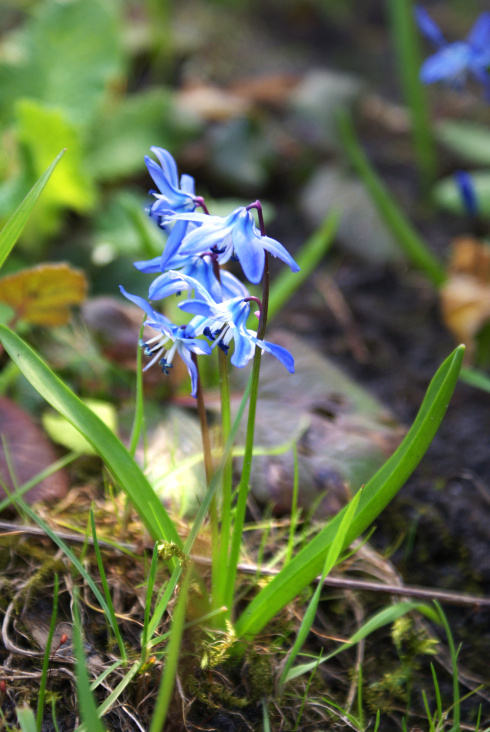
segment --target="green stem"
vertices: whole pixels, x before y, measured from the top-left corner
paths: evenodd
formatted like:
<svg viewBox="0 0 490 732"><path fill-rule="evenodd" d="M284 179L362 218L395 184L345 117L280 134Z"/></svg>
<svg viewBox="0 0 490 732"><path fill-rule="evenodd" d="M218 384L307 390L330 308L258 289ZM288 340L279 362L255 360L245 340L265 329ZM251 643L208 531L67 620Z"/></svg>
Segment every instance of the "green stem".
<svg viewBox="0 0 490 732"><path fill-rule="evenodd" d="M406 103L409 109L411 121L413 146L423 193L427 197L431 187L435 181L437 173L437 164L435 147L428 108L426 91L418 76L422 60L418 33L414 19L413 0L387 0L388 13L390 21L393 42L397 58L398 71Z"/></svg>
<svg viewBox="0 0 490 732"><path fill-rule="evenodd" d="M227 567L229 550L231 526L232 480L232 457L231 452L223 468L222 483L221 526L219 553L219 564L221 572L215 576L219 583L213 587L213 605L215 609L221 607L224 603L227 574L223 569ZM219 363L221 411L221 438L223 446L227 443L230 434L231 424L230 396L228 366L228 360L225 353L219 348L218 358ZM223 622L223 615L217 619Z"/></svg>
<svg viewBox="0 0 490 732"><path fill-rule="evenodd" d="M250 397L244 458L241 478L238 490L238 494L233 531L226 586L225 604L228 609L228 617L230 617L233 600L237 569L240 553L252 463L254 440L254 435L261 357L261 349L256 347L254 356ZM263 339L266 327L268 306L269 288L269 268L268 255L266 251L264 268L262 306L258 330L258 338Z"/></svg>
<svg viewBox="0 0 490 732"><path fill-rule="evenodd" d="M209 432L209 431L199 370L196 353L192 353L192 358L197 370L197 384L196 395L199 419L200 423L203 448L206 482L208 488L214 473ZM219 565L220 555L218 518L217 511L217 504L215 496L213 496L209 509L211 531L212 547L212 584L214 588L219 581L220 569Z"/></svg>

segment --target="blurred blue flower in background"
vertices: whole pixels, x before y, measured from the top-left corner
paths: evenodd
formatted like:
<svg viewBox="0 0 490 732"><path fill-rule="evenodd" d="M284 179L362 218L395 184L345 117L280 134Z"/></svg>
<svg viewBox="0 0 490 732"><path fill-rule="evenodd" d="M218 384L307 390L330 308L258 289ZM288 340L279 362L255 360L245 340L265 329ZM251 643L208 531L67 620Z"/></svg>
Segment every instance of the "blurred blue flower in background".
<svg viewBox="0 0 490 732"><path fill-rule="evenodd" d="M459 88L465 80L468 73L472 74L484 87L487 99L490 99L490 77L488 70L490 63L490 12L484 12L479 16L466 39L467 40L448 43L445 39L439 27L423 7L416 7L415 12L416 20L420 29L424 34L439 50L424 62L420 71L420 79L427 84L445 80Z"/></svg>
<svg viewBox="0 0 490 732"><path fill-rule="evenodd" d="M479 209L477 195L471 175L467 171L459 170L454 173L454 178L459 190L460 194L466 213L472 217L476 217Z"/></svg>

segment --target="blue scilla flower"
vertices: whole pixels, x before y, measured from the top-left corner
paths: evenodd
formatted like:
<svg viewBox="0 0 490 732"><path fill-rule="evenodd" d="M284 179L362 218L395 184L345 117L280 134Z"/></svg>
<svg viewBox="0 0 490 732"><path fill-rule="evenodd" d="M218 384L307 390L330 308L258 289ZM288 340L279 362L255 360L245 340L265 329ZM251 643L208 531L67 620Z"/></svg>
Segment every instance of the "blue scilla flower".
<svg viewBox="0 0 490 732"><path fill-rule="evenodd" d="M149 191L156 199L149 209L150 216L160 223L163 216L172 213L178 213L194 211L196 207L195 186L194 179L188 175L182 175L179 183L177 166L173 157L168 151L158 147L150 147L152 151L158 160L158 165L150 156L145 156L145 161L149 172L159 191Z"/></svg>
<svg viewBox="0 0 490 732"><path fill-rule="evenodd" d="M437 25L422 7L417 7L415 11L417 23L424 34L439 50L425 61L420 70L420 78L425 84L445 80L459 87L464 82L468 71L484 86L487 98L490 98L490 77L487 69L490 64L490 12L484 12L477 19L466 40L448 44Z"/></svg>
<svg viewBox="0 0 490 732"><path fill-rule="evenodd" d="M168 370L173 366L172 362L175 352L179 354L186 365L191 378L192 396L197 397L198 375L197 369L191 354L206 355L211 354L211 348L206 341L198 339L187 332L189 326L179 326L172 324L168 318L154 310L147 301L138 296L127 293L121 285L120 292L144 311L150 317L144 324L159 332L158 335L146 342L139 343L145 350L145 355L153 357L143 370L148 369L158 361L164 374L168 374Z"/></svg>
<svg viewBox="0 0 490 732"><path fill-rule="evenodd" d="M246 287L232 274L224 270L220 271L220 282L216 277L213 265L209 257L194 256L182 258L186 262L179 272L193 280L197 280L213 298L217 303L238 296L245 299L249 294ZM187 281L179 281L174 279L169 272L165 272L154 280L149 289L149 299L154 300L162 299L171 294L178 294L182 291L193 289ZM177 261L174 265L176 269L181 263Z"/></svg>
<svg viewBox="0 0 490 732"><path fill-rule="evenodd" d="M296 273L300 269L296 262L282 245L274 239L262 235L255 225L252 213L245 207L240 207L225 218L196 212L184 213L166 217L166 221L188 221L201 224L200 227L187 233L182 241L179 250L180 255L200 254L209 251L217 254L217 261L221 264L225 263L235 254L239 259L246 277L251 282L257 284L263 276L266 250L289 265L292 271Z"/></svg>
<svg viewBox="0 0 490 732"><path fill-rule="evenodd" d="M173 276L178 280L188 281L189 289L195 289L196 299L185 301L179 304L179 308L196 316L188 327L193 335L203 334L214 342L213 348L217 345L227 354L231 341L234 340L235 348L230 362L238 368L244 367L253 356L257 346L275 356L286 368L290 373L294 373L294 360L291 354L285 349L275 344L259 339L256 332L245 327L250 313L250 301L255 299L238 296L224 302L216 302L208 292L196 281L180 273L169 271L169 275Z"/></svg>
<svg viewBox="0 0 490 732"><path fill-rule="evenodd" d="M473 218L477 216L479 207L478 204L478 200L474 184L471 175L467 172L463 170L457 170L454 174L454 178L459 191L464 208L467 214Z"/></svg>

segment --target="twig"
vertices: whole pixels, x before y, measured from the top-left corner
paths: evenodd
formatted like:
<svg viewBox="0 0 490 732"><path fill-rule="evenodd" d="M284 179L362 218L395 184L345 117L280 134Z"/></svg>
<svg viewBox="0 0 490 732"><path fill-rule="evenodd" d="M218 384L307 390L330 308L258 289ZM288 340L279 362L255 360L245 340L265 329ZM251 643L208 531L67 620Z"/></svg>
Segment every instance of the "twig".
<svg viewBox="0 0 490 732"><path fill-rule="evenodd" d="M490 598L473 595L460 592L452 592L431 588L426 588L403 585L395 585L356 579L335 577L330 576L324 579L324 585L349 590L355 590L373 592L431 600L435 599L448 604L466 606L490 607ZM14 523L0 521L0 530L5 530L13 534L46 535L39 527L28 527L20 526ZM264 568L255 565L239 563L237 567L238 572L245 574L268 576L277 576L281 570ZM141 552L141 545L120 542L112 543L99 539L97 543L105 548L116 550L120 549L133 552ZM53 532L66 541L94 544L91 537L63 532ZM211 558L197 555L190 555L190 559L197 564L211 566ZM317 577L313 582L318 582L321 577ZM148 545L148 549L153 548Z"/></svg>

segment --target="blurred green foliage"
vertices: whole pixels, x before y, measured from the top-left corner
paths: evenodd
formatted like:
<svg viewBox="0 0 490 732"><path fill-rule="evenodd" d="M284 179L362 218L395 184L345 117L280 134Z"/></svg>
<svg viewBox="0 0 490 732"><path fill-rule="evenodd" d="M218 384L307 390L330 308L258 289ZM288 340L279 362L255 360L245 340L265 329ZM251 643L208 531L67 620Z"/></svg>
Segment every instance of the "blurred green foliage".
<svg viewBox="0 0 490 732"><path fill-rule="evenodd" d="M118 183L143 170L143 157L153 143L176 150L196 131L196 123L185 119L176 111L173 93L164 85L161 75L148 74L148 82L138 84L136 91L130 91L137 57L147 56L149 66L158 56L154 47L163 40L152 28L151 3L141 4L138 43L134 43L134 27L131 14L135 9L122 0L41 0L9 18L11 28L3 34L0 61L0 224L4 222L60 149L68 148L63 162L54 175L24 235L23 244L32 250L40 250L47 236L59 233L66 213L97 214L104 202L106 185Z"/></svg>

